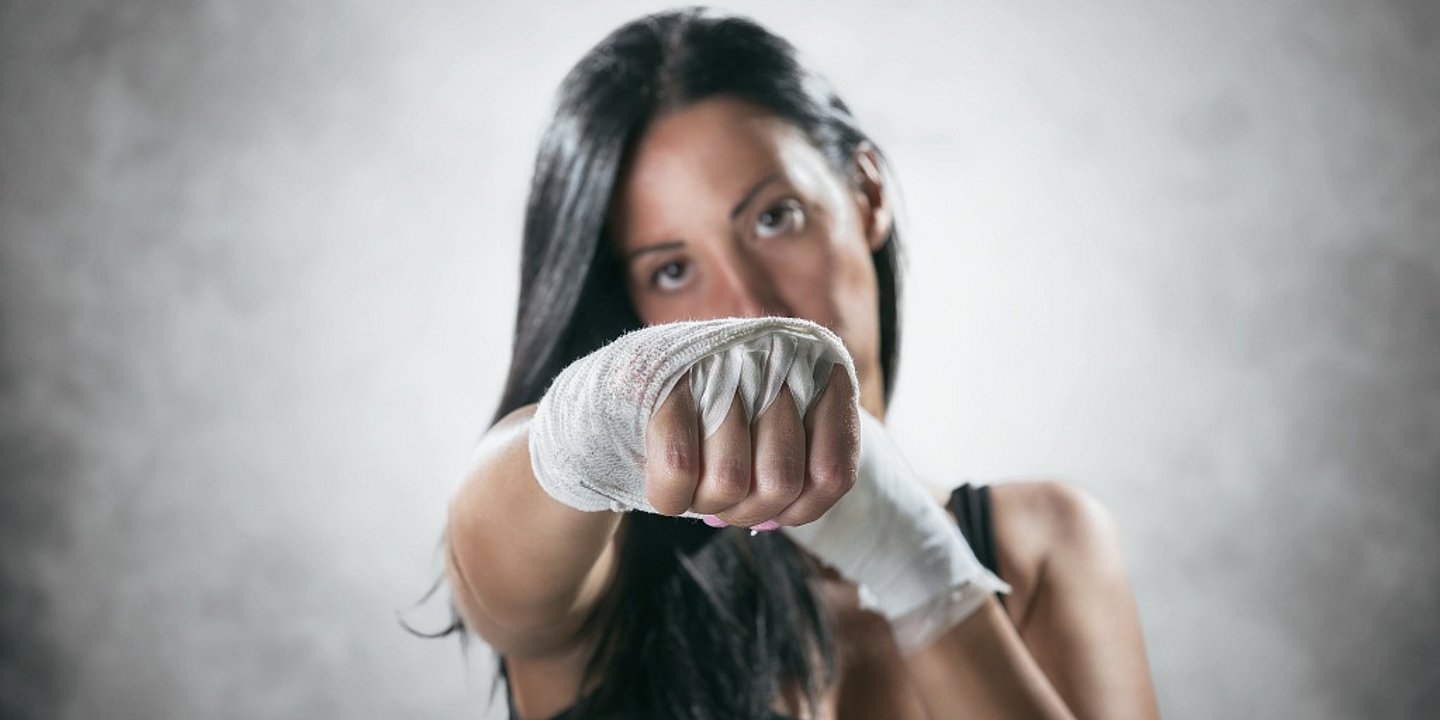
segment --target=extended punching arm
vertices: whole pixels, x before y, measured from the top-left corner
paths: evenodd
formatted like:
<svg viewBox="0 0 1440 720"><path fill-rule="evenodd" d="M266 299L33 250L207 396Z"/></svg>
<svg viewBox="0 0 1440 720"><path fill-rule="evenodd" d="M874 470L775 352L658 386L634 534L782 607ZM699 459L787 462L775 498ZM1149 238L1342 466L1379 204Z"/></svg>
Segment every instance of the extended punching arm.
<svg viewBox="0 0 1440 720"><path fill-rule="evenodd" d="M788 389L802 418L837 365L849 375L852 390L858 388L853 361L837 336L813 322L787 318L759 318L677 323L636 330L571 365L558 377L536 409L529 436L531 461L536 479L557 500L583 511L656 511L646 498L644 449L648 421L687 371L704 437L714 433L738 397L749 421L763 413L784 386ZM879 422L858 407L858 396L852 393L849 403L860 416L859 474L852 489L814 523L784 529L796 542L861 586L862 601L889 619L902 652L918 650L972 613L989 593L1009 588L980 564L952 521L927 493Z"/></svg>

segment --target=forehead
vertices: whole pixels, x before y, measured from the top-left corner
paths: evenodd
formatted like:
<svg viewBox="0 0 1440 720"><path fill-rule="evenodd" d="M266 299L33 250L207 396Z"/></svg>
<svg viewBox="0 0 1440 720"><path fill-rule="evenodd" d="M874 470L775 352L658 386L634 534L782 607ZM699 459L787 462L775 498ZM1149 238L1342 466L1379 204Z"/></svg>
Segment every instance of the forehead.
<svg viewBox="0 0 1440 720"><path fill-rule="evenodd" d="M670 231L666 227L687 219L713 218L718 211L727 222L730 208L756 181L776 173L796 184L811 185L823 181L826 161L798 128L758 107L741 100L719 97L706 99L656 118L637 144L618 187L612 220L623 243L628 236Z"/></svg>

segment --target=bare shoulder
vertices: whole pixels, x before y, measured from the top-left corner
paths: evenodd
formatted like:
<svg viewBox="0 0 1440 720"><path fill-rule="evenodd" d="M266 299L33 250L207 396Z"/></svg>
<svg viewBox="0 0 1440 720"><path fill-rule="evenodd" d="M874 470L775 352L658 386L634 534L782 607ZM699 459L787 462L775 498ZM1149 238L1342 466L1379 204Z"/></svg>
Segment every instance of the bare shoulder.
<svg viewBox="0 0 1440 720"><path fill-rule="evenodd" d="M1092 540L1113 531L1113 522L1108 511L1092 494L1074 485L1056 479L1037 479L998 483L990 486L992 509L997 521L1007 527L996 530L1004 534L1003 540L1013 541L1017 548L1044 544L1053 539Z"/></svg>
<svg viewBox="0 0 1440 720"><path fill-rule="evenodd" d="M1007 603L1007 608L1018 626L1023 627L1036 589L1057 567L1083 569L1089 572L1124 572L1114 523L1108 511L1094 496L1078 487L1052 478L999 483L990 486L991 510L1001 576L1015 589Z"/></svg>

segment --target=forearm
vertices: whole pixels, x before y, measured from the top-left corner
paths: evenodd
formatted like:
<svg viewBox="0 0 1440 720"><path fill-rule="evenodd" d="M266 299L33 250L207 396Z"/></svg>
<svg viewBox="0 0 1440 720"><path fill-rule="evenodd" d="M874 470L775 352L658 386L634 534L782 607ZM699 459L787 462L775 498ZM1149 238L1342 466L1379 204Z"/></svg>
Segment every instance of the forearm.
<svg viewBox="0 0 1440 720"><path fill-rule="evenodd" d="M487 432L477 452L474 469L451 502L447 535L447 569L460 611L467 624L503 654L524 654L547 651L572 640L609 585L615 559L613 542L620 515L608 512L580 512L551 498L535 480L529 459L528 428L533 406L514 412Z"/></svg>

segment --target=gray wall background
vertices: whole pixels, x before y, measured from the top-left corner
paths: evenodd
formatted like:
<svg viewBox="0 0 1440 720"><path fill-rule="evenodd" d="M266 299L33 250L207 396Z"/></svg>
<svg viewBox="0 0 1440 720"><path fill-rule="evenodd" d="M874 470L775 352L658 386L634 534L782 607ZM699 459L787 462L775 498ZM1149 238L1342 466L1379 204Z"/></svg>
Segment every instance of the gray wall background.
<svg viewBox="0 0 1440 720"><path fill-rule="evenodd" d="M558 78L588 46L651 3L143 2L6 2L0 6L0 716L22 718L487 717L487 655L405 635L393 618L435 578L444 508L498 394L508 351L522 209L532 155ZM892 420L915 464L936 481L1062 476L1104 499L1122 529L1164 711L1171 718L1254 717L1335 718L1434 717L1440 694L1440 4L1423 0L1236 0L1159 4L1138 0L731 4L791 38L826 71L889 153L905 199L910 261L905 357Z"/></svg>

